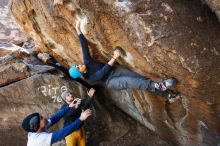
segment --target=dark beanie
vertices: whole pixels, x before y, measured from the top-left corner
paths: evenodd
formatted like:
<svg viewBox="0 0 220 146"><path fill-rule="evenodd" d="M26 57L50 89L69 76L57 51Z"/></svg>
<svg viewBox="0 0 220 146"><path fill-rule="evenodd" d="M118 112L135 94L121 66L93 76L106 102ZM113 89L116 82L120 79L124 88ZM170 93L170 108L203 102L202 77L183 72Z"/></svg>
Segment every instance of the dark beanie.
<svg viewBox="0 0 220 146"><path fill-rule="evenodd" d="M40 114L38 113L34 113L30 115L25 118L22 123L22 128L28 132L35 132L39 129L40 125Z"/></svg>

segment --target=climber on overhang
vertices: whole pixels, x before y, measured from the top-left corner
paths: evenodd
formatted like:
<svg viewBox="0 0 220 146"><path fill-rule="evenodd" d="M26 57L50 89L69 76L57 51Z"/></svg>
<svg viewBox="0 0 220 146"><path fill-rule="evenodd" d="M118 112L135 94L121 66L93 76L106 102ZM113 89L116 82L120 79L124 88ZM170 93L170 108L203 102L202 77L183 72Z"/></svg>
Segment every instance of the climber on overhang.
<svg viewBox="0 0 220 146"><path fill-rule="evenodd" d="M38 113L35 113L31 114L24 119L22 123L22 128L28 132L28 139L27 146L50 146L55 143L61 140L70 134L74 131L79 130L84 121L91 115L91 110L89 109L83 111L78 119L74 121L64 128L57 131L51 133L48 132L48 128L52 126L56 123L72 108L78 108L81 102L80 98L76 98L72 103L65 107L54 115L49 120L43 117Z"/></svg>
<svg viewBox="0 0 220 146"><path fill-rule="evenodd" d="M115 49L113 56L109 61L108 63L102 63L94 59L90 56L88 44L86 39L82 33L80 27L80 21L78 20L77 19L75 28L77 32L82 49L83 54L83 58L84 64L78 65L74 65L69 69L69 73L72 78L77 79L75 78L80 78L85 81L91 85L99 84L100 85L105 85L109 88L112 88L118 90L126 89L130 89L147 90L157 95L164 97L171 103L172 103L179 99L181 96L179 92L174 92L166 89L169 89L173 87L174 87L177 81L175 78L166 79L161 82L155 82L136 73L122 66L114 66L116 59L120 57L120 53L119 49Z"/></svg>
<svg viewBox="0 0 220 146"><path fill-rule="evenodd" d="M89 108L92 103L93 96L95 92L95 91L92 87L87 93L86 97L82 99L81 103L79 108L74 108L70 109L66 115L64 117L64 127L68 126L71 123L80 117L81 112L86 109ZM66 144L66 146L85 146L86 144L86 138L85 131L83 125L82 125L79 130L73 132L65 138ZM76 95L71 94L70 90L68 89L61 93L61 97L65 102L61 108L61 111L64 107L65 108L74 101L75 97L74 96Z"/></svg>

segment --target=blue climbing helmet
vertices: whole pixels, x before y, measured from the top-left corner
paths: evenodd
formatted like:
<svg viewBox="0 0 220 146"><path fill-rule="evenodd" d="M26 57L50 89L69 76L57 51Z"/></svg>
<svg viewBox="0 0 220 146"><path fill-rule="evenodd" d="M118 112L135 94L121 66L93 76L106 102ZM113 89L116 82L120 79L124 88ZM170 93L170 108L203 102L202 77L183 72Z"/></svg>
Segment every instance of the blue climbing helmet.
<svg viewBox="0 0 220 146"><path fill-rule="evenodd" d="M76 65L74 65L69 69L69 73L71 77L75 79L81 77L82 75L82 74L76 67Z"/></svg>

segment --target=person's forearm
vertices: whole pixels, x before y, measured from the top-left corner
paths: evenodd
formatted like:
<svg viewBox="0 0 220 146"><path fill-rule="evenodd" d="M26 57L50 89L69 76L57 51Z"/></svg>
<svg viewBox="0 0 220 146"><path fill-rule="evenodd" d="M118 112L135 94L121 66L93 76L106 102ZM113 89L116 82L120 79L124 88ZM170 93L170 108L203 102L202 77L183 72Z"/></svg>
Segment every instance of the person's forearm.
<svg viewBox="0 0 220 146"><path fill-rule="evenodd" d="M93 81L98 81L102 79L108 72L109 74L110 69L111 71L112 65L111 67L108 63L106 64L100 69L90 76L89 76L88 80Z"/></svg>
<svg viewBox="0 0 220 146"><path fill-rule="evenodd" d="M84 35L83 34L79 34L79 37L78 35L80 43L82 48L83 58L84 64L86 64L90 62L92 58L91 58L89 50L88 43Z"/></svg>
<svg viewBox="0 0 220 146"><path fill-rule="evenodd" d="M62 129L53 133L52 134L51 144L53 144L61 140L67 136L74 131L79 130L82 124L82 121L79 119L75 120L74 122Z"/></svg>
<svg viewBox="0 0 220 146"><path fill-rule="evenodd" d="M111 60L107 63L111 66L113 66L115 62L116 58L111 58Z"/></svg>
<svg viewBox="0 0 220 146"><path fill-rule="evenodd" d="M76 31L78 35L82 33L80 28L80 24L78 22L75 28L76 28Z"/></svg>
<svg viewBox="0 0 220 146"><path fill-rule="evenodd" d="M80 29L78 28L77 27L76 31L78 35L82 33Z"/></svg>
<svg viewBox="0 0 220 146"><path fill-rule="evenodd" d="M57 122L68 112L70 108L67 106L65 107L58 112L49 119L51 121L51 125L49 126L51 126Z"/></svg>

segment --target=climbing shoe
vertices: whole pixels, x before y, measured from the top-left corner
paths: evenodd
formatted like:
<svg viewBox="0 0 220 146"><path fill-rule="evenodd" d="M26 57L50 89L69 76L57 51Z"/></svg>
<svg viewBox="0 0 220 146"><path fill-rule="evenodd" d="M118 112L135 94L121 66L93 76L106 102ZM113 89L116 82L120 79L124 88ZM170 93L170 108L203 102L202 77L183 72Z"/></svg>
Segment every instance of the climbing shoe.
<svg viewBox="0 0 220 146"><path fill-rule="evenodd" d="M175 92L177 93L169 93L168 98L169 103L173 103L181 98L181 96L180 92Z"/></svg>
<svg viewBox="0 0 220 146"><path fill-rule="evenodd" d="M163 82L155 83L155 88L161 91L164 91L171 88L175 86L177 82L177 79L173 78L171 78L167 79L162 81Z"/></svg>

